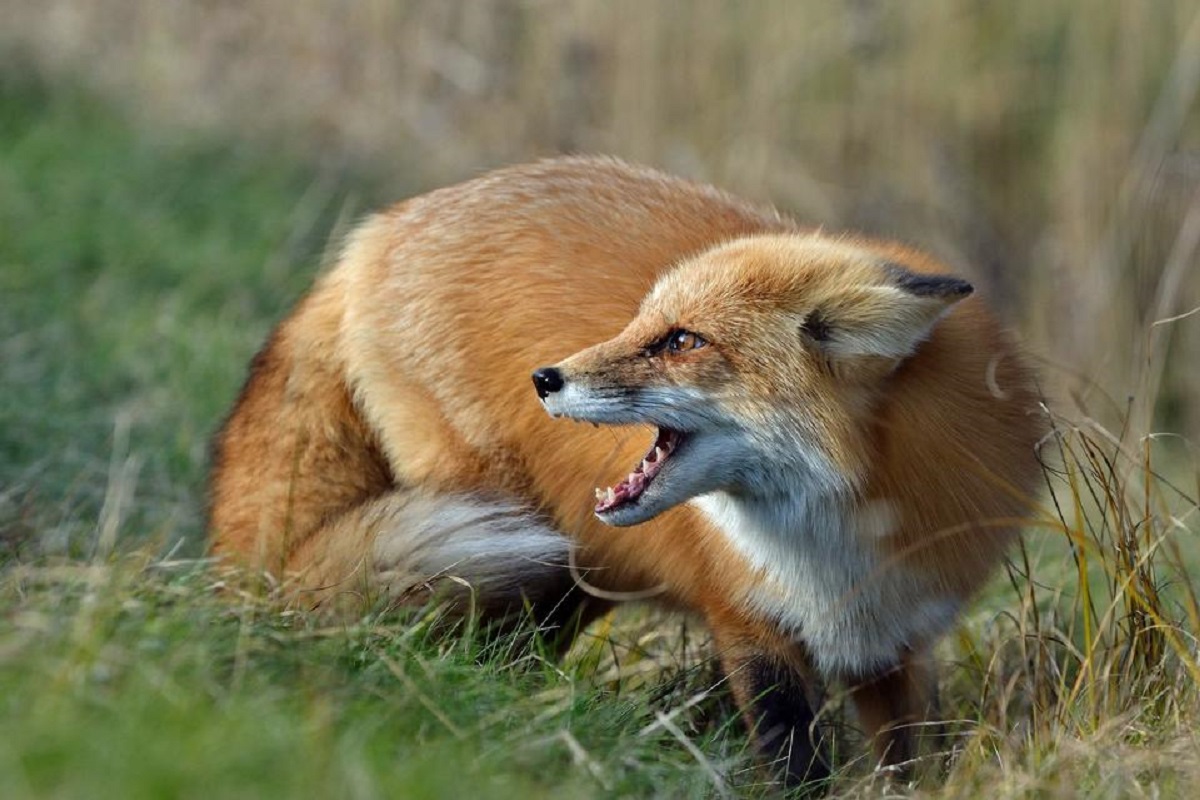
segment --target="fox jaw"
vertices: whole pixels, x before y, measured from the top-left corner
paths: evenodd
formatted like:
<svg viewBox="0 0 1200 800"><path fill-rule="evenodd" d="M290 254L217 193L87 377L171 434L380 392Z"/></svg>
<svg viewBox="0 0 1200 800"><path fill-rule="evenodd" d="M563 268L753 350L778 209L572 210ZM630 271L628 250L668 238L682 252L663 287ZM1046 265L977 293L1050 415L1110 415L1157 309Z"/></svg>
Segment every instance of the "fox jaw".
<svg viewBox="0 0 1200 800"><path fill-rule="evenodd" d="M750 506L769 507L822 497L831 499L854 492L864 480L867 430L871 408L889 373L925 339L948 308L972 292L970 284L953 277L912 272L866 246L813 235L758 235L729 242L684 262L662 277L643 301L638 314L618 336L533 373L536 391L551 416L607 425L653 425L658 431L643 460L614 487L596 490L595 515L606 524L625 527L642 523L681 503L718 492Z"/></svg>

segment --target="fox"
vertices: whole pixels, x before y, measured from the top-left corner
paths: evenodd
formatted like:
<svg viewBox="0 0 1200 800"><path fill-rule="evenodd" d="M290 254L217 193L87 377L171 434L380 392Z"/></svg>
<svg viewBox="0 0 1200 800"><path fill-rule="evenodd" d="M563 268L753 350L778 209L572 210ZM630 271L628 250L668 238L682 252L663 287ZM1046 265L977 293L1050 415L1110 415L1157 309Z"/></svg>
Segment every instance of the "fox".
<svg viewBox="0 0 1200 800"><path fill-rule="evenodd" d="M574 156L509 167L403 201L366 219L348 236L340 257L268 337L213 445L208 530L214 555L288 581L299 604L327 610L446 601L460 613L499 623L525 613L566 642L620 601L648 600L701 617L753 747L791 785L819 785L833 774L819 715L823 686L841 684L879 764L902 769L916 754L915 725L936 719L937 679L933 648L1001 563L1031 515L1040 471L1036 449L1045 432L1034 370L1021 345L967 282L922 251L901 243L803 226L783 214L708 186L612 158Z"/></svg>

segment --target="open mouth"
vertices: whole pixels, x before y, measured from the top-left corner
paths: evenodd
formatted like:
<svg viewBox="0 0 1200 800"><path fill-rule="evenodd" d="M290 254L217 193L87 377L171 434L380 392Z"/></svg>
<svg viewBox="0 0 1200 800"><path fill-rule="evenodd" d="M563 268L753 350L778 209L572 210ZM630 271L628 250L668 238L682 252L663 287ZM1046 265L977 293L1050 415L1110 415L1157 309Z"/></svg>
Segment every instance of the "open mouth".
<svg viewBox="0 0 1200 800"><path fill-rule="evenodd" d="M619 508L634 504L650 485L679 446L686 435L682 432L666 428L659 428L655 441L638 466L625 478L617 484L606 489L596 488L596 505L594 510L597 514L609 512Z"/></svg>

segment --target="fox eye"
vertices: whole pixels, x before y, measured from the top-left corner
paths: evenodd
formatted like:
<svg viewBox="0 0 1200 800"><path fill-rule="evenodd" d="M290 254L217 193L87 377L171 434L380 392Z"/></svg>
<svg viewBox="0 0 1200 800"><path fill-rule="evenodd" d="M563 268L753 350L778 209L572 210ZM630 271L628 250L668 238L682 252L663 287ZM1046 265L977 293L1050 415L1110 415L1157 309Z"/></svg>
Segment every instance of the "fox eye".
<svg viewBox="0 0 1200 800"><path fill-rule="evenodd" d="M681 329L675 331L668 335L666 342L666 346L667 350L673 353L679 353L699 349L707 345L707 342L701 337L693 332Z"/></svg>

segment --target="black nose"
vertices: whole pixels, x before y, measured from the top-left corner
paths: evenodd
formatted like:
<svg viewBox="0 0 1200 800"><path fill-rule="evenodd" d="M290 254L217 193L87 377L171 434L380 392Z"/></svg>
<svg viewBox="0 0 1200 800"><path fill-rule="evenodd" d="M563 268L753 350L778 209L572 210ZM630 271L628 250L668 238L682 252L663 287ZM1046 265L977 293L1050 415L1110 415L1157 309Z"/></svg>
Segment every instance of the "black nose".
<svg viewBox="0 0 1200 800"><path fill-rule="evenodd" d="M532 379L539 398L545 399L549 394L557 392L563 387L564 383L561 372L557 369L552 367L542 367L533 372Z"/></svg>

